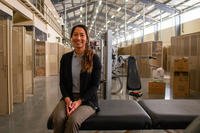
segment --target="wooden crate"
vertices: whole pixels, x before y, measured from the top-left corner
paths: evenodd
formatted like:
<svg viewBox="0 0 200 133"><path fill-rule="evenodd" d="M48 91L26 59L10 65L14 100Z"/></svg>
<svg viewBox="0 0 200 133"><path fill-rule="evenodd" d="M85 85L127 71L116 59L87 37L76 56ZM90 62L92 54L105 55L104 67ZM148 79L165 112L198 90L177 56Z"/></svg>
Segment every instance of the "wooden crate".
<svg viewBox="0 0 200 133"><path fill-rule="evenodd" d="M46 76L46 54L45 56L46 52L45 48L46 42L40 41L35 41L35 53L34 51L35 55L35 62L34 60L35 64L34 63L35 72L34 70L35 74L33 75L38 76Z"/></svg>
<svg viewBox="0 0 200 133"><path fill-rule="evenodd" d="M13 44L16 44L14 45L13 46L12 52L13 60L13 102L16 103L21 103L25 102L25 95L24 78L23 62L24 48L24 40L25 28L23 27L13 27Z"/></svg>
<svg viewBox="0 0 200 133"><path fill-rule="evenodd" d="M162 47L162 42L160 41L151 41L147 42L135 44L132 44L131 49L131 55L137 57L137 61L138 63L140 76L143 77L149 78L152 77L152 72L153 68L163 67L162 66L162 56L163 52ZM153 60L149 59L149 57L154 57L157 59Z"/></svg>
<svg viewBox="0 0 200 133"><path fill-rule="evenodd" d="M190 88L189 84L190 86L189 79L189 72L174 72L173 88L173 98L185 98L190 95Z"/></svg>
<svg viewBox="0 0 200 133"><path fill-rule="evenodd" d="M11 31L12 23L10 19L3 16L0 16L0 115L10 114L13 110L13 92L12 75L12 44Z"/></svg>
<svg viewBox="0 0 200 133"><path fill-rule="evenodd" d="M13 28L13 44L15 44L13 47L13 87L13 98L14 103L21 103L25 102L26 96L28 96L30 93L32 96L33 92L33 72L32 74L33 68L32 69L33 63L33 39L32 33L28 32L26 32L25 28L22 26L16 26L14 27Z"/></svg>
<svg viewBox="0 0 200 133"><path fill-rule="evenodd" d="M200 91L200 85L199 83L200 79L199 66L199 62L200 52L199 54L200 49L199 46L200 32L196 32L198 33L194 33L180 36L174 37L172 37L171 42L172 43L171 48L171 66L171 70L173 70L174 63L174 59L178 58L187 57L188 59L189 65L188 67L190 75L189 84L190 82L190 89L194 90L195 91ZM172 74L169 75L173 75L173 72L175 71L171 71Z"/></svg>
<svg viewBox="0 0 200 133"><path fill-rule="evenodd" d="M59 64L57 63L59 63L58 58L58 43L47 43L46 46L46 76L58 75L58 70L59 72L58 68Z"/></svg>
<svg viewBox="0 0 200 133"><path fill-rule="evenodd" d="M188 72L189 70L189 61L187 57L182 57L184 58L178 58L174 60L174 71L179 71L180 73L180 71L184 72Z"/></svg>
<svg viewBox="0 0 200 133"><path fill-rule="evenodd" d="M198 38L197 45L197 51L198 51L197 55L198 59L197 58L198 61L197 68L200 68L200 38ZM200 82L198 82L200 79L200 69L197 69L197 71L198 75L196 80L199 80L197 81L196 82L196 87L195 87L200 93Z"/></svg>
<svg viewBox="0 0 200 133"><path fill-rule="evenodd" d="M24 73L23 75L25 80L24 81L25 94L28 95L32 95L34 93L33 76L33 33L31 32L27 32L26 30L25 37L25 41L24 39L25 43L24 47L23 62Z"/></svg>
<svg viewBox="0 0 200 133"><path fill-rule="evenodd" d="M165 95L165 89L166 83L165 82L161 82L152 81L148 82L148 93L150 94L161 95Z"/></svg>

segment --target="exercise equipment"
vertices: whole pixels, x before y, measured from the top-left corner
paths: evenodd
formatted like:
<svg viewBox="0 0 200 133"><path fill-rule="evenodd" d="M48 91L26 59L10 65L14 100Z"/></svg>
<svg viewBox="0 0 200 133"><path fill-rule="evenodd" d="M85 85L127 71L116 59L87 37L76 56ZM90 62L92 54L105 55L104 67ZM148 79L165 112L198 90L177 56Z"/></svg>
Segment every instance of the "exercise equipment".
<svg viewBox="0 0 200 133"><path fill-rule="evenodd" d="M155 99L144 99L146 100L142 100L138 101L138 102L149 115L151 117L152 123L152 128L157 129L185 129L196 117L200 115L200 100L192 99L175 99L171 100Z"/></svg>
<svg viewBox="0 0 200 133"><path fill-rule="evenodd" d="M133 96L137 98L141 97L143 93L139 91L137 91L141 89L141 82L140 77L138 71L137 63L135 57L133 56L129 56L128 59L128 63L127 78L127 88L129 95Z"/></svg>
<svg viewBox="0 0 200 133"><path fill-rule="evenodd" d="M92 116L89 118L83 123L82 124L80 129L83 130L112 130L137 129L146 129L150 128L152 124L149 116L144 110L136 101L128 100L100 100L99 107L100 105L100 110L96 115ZM47 128L49 129L53 129L53 127L52 116L50 116L47 123Z"/></svg>

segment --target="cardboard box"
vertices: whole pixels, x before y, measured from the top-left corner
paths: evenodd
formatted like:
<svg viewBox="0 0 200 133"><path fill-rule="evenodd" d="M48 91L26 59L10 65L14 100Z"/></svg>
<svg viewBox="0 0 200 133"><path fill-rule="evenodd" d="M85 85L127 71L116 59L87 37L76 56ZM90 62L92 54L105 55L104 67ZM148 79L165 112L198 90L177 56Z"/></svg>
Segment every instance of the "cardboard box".
<svg viewBox="0 0 200 133"><path fill-rule="evenodd" d="M164 95L165 93L165 89L166 83L165 82L161 82L151 81L148 83L148 85L149 91L148 89L149 94Z"/></svg>
<svg viewBox="0 0 200 133"><path fill-rule="evenodd" d="M189 73L187 72L174 72L173 88L173 97L176 98L184 98L190 95L189 84Z"/></svg>
<svg viewBox="0 0 200 133"><path fill-rule="evenodd" d="M189 63L188 58L184 57L185 58L179 58L174 60L174 71L178 71L187 72L189 71Z"/></svg>

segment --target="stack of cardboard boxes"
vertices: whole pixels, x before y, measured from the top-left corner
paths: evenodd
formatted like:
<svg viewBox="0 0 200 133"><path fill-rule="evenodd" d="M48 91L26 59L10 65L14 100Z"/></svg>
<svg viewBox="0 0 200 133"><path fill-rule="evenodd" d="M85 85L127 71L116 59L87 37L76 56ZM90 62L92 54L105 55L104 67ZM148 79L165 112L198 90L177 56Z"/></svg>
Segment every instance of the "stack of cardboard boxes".
<svg viewBox="0 0 200 133"><path fill-rule="evenodd" d="M164 70L163 68L159 68L153 71L153 76L152 80L148 83L148 86L149 90L148 91L150 95L160 95L164 97L165 95L165 89L166 83L164 81Z"/></svg>
<svg viewBox="0 0 200 133"><path fill-rule="evenodd" d="M173 81L173 97L176 98L183 98L189 96L190 93L189 88L189 67L188 58L179 58L174 60L174 64Z"/></svg>

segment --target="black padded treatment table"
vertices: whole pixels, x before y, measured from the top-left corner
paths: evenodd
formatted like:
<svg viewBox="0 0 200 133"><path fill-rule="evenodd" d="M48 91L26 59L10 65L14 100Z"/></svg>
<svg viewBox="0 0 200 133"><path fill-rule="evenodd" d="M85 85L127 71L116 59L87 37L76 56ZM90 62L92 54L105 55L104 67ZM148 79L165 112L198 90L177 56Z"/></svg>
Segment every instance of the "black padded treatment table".
<svg viewBox="0 0 200 133"><path fill-rule="evenodd" d="M147 129L151 127L151 120L149 116L144 110L136 101L130 100L100 100L99 107L100 105L100 111L94 116L92 116L89 118L82 124L81 129L84 130L122 130L141 129ZM51 116L50 116L47 123L47 128L52 130L53 126L52 120Z"/></svg>
<svg viewBox="0 0 200 133"><path fill-rule="evenodd" d="M155 129L185 129L196 117L200 116L200 100L195 99L189 100L191 99L179 99L171 100L145 99L147 100L142 100L138 102L149 115L151 117L152 123L152 128Z"/></svg>

